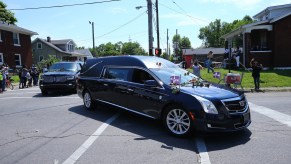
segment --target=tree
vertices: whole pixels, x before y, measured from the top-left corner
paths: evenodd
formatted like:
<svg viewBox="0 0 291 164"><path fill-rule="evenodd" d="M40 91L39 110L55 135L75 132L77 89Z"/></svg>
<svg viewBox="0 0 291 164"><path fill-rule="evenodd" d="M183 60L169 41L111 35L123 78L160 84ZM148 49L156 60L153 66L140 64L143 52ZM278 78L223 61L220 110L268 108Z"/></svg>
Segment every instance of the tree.
<svg viewBox="0 0 291 164"><path fill-rule="evenodd" d="M125 42L127 43L123 43L121 51L123 55L124 54L125 56L125 54L130 55L147 55L147 54L143 48L142 48L138 42Z"/></svg>
<svg viewBox="0 0 291 164"><path fill-rule="evenodd" d="M216 19L215 21L210 23L208 26L201 28L200 29L200 33L198 36L199 39L203 40L203 43L205 47L223 47L224 43L224 40L220 37L224 34L221 32L229 32L231 31L227 31L223 30L224 26L225 26L228 24L224 22L222 23L220 19Z"/></svg>
<svg viewBox="0 0 291 164"><path fill-rule="evenodd" d="M50 66L55 63L60 61L62 60L55 57L56 56L49 55L48 59L45 59L40 62L37 63L37 67L39 71L40 69L42 72L43 68L48 68L46 67Z"/></svg>
<svg viewBox="0 0 291 164"><path fill-rule="evenodd" d="M1 1L0 2L0 17L1 21L2 21L6 22L10 24L14 24L18 21L17 20L12 12L6 9L7 5Z"/></svg>
<svg viewBox="0 0 291 164"><path fill-rule="evenodd" d="M235 20L231 23L223 22L222 23L220 19L217 19L213 22L212 22L207 26L200 28L200 32L198 36L198 38L202 40L203 42L203 47L224 47L224 40L220 37L222 36L236 29L237 29L246 24L252 23L253 21L251 17L247 15L241 20ZM240 38L237 38L235 41L236 44L240 44L241 40Z"/></svg>
<svg viewBox="0 0 291 164"><path fill-rule="evenodd" d="M175 34L177 35L174 35L172 41L174 46L174 50L173 50L175 55L176 55L177 58L178 56L178 60L182 60L182 49L189 48L191 48L191 43L188 37L185 37L185 35L182 39L181 36L179 34Z"/></svg>
<svg viewBox="0 0 291 164"><path fill-rule="evenodd" d="M189 39L189 38L184 36L181 40L180 46L181 50L183 48L191 48L191 43Z"/></svg>

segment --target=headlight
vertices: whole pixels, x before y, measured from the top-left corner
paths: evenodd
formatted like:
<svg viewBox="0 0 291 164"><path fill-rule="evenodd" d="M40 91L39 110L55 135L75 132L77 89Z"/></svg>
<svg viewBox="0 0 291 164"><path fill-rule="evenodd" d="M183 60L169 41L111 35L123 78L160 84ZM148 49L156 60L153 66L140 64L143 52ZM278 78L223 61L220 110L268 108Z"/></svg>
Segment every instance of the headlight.
<svg viewBox="0 0 291 164"><path fill-rule="evenodd" d="M193 95L201 104L203 108L206 113L217 114L218 114L218 112L214 104L210 101L206 99L199 96Z"/></svg>
<svg viewBox="0 0 291 164"><path fill-rule="evenodd" d="M73 76L67 76L67 80L72 80L76 77Z"/></svg>
<svg viewBox="0 0 291 164"><path fill-rule="evenodd" d="M43 80L44 75L41 75L39 80Z"/></svg>

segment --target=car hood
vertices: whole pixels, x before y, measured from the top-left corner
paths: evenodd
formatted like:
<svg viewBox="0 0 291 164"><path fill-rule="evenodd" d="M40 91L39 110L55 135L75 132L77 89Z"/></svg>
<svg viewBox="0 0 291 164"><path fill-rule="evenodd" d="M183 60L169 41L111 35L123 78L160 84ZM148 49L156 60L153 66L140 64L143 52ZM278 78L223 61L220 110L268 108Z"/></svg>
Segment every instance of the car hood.
<svg viewBox="0 0 291 164"><path fill-rule="evenodd" d="M52 76L54 75L59 76L63 76L61 75L66 76L70 76L71 74L71 76L76 74L76 72L67 71L59 72L61 71L57 72L47 72L42 75L47 76Z"/></svg>
<svg viewBox="0 0 291 164"><path fill-rule="evenodd" d="M201 86L187 87L181 87L181 91L190 94L200 96L206 98L210 98L210 99L214 98L219 99L225 99L237 97L243 94L243 92L229 88L217 85L218 86L212 85L208 86L210 87L204 87L206 86L200 87Z"/></svg>

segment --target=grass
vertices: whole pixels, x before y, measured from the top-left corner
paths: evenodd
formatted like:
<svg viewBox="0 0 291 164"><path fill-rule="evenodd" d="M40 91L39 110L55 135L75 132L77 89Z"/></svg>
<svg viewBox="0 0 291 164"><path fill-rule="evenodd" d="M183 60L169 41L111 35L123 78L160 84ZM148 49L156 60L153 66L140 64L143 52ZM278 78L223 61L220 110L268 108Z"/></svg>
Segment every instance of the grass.
<svg viewBox="0 0 291 164"><path fill-rule="evenodd" d="M291 70L270 70L266 71L262 70L260 76L260 84L262 88L265 87L291 87ZM254 84L252 74L250 71L236 70L231 70L231 73L237 73L242 74L243 71L244 73L244 75L242 79L242 86L245 88L254 88ZM207 69L203 69L202 71L201 69L201 77L206 80L212 82L218 83L219 79L215 78L213 78L213 74L211 73L207 73ZM227 69L215 69L215 72L221 72L221 79L225 74L229 73L229 70ZM187 69L191 72L192 72L192 69Z"/></svg>
<svg viewBox="0 0 291 164"><path fill-rule="evenodd" d="M270 70L266 71L261 71L261 83L260 83L262 88L267 87L291 87L291 70ZM248 71L243 71L244 75L242 79L242 86L245 88L254 88L254 84L253 80L252 73ZM212 82L218 83L220 79L214 78L212 73L207 73L207 69L203 69L202 71L201 69L201 77L206 80ZM221 72L221 77L229 72L229 70L227 69L215 69L215 72ZM15 83L19 82L19 78L18 75L14 75L16 76L12 76L13 82ZM237 73L242 74L242 70L231 70L231 73ZM191 72L192 72L192 69L187 69Z"/></svg>

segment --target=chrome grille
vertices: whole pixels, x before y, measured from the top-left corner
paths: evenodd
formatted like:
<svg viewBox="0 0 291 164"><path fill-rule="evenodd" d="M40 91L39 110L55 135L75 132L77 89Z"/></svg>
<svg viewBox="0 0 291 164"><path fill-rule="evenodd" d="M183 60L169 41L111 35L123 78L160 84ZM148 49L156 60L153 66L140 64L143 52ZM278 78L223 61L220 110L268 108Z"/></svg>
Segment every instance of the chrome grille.
<svg viewBox="0 0 291 164"><path fill-rule="evenodd" d="M49 82L49 83L54 81L54 77L52 76L43 76L43 81L45 82Z"/></svg>
<svg viewBox="0 0 291 164"><path fill-rule="evenodd" d="M245 111L247 108L247 101L244 96L239 97L230 99L228 99L222 100L222 102L226 108L229 112L230 113L236 113L245 112Z"/></svg>
<svg viewBox="0 0 291 164"><path fill-rule="evenodd" d="M55 81L58 82L65 82L66 80L66 76L56 76Z"/></svg>
<svg viewBox="0 0 291 164"><path fill-rule="evenodd" d="M51 83L56 82L57 83L61 82L65 82L67 78L66 76L44 76L43 79L43 81L47 83Z"/></svg>

